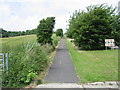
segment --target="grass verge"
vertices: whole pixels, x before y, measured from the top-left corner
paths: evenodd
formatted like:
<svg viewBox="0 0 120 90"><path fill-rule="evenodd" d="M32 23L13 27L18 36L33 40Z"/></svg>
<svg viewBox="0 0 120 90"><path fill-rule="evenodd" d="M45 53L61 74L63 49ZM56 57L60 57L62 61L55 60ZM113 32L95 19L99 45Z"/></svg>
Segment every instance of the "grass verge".
<svg viewBox="0 0 120 90"><path fill-rule="evenodd" d="M15 88L24 87L28 85L33 81L38 81L36 82L41 83L42 79L44 76L45 75L40 73L43 73L48 68L50 60L49 56L51 56L51 54L55 49L56 44L57 46L59 39L60 41L60 37L53 35L53 45L46 44L41 46L41 45L37 43L36 39L36 35L28 35L24 36L15 37L7 38L1 38L2 42L0 42L1 45L2 43L2 53L8 53L9 55L9 69L7 74L6 71L4 71L2 77L3 77L2 82L3 87L11 88ZM40 78L40 79L37 78L41 77ZM39 80L36 80L37 79Z"/></svg>
<svg viewBox="0 0 120 90"><path fill-rule="evenodd" d="M75 49L75 46L74 48L72 42L70 42L67 38L67 46L71 54L73 61L74 64L76 69L77 74L80 78L80 81L84 83L89 82L106 81L118 81L118 50L101 50L87 51L83 51Z"/></svg>

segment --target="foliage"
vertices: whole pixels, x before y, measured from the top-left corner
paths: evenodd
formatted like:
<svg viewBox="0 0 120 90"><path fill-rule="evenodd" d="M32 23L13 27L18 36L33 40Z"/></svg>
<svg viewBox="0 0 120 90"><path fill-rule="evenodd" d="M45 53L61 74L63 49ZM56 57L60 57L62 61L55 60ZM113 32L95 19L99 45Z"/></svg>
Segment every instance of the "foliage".
<svg viewBox="0 0 120 90"><path fill-rule="evenodd" d="M57 36L55 35L57 34L53 34L52 37L52 42L54 47L55 47L59 44L58 43L61 39L61 37Z"/></svg>
<svg viewBox="0 0 120 90"><path fill-rule="evenodd" d="M1 36L2 34L2 38L7 37L11 37L18 36L27 35L36 34L36 29L29 30L23 31L9 31L3 30L1 27L0 32Z"/></svg>
<svg viewBox="0 0 120 90"><path fill-rule="evenodd" d="M31 77L32 79L36 79L38 77L37 73L30 72L27 76L27 78L25 82L28 83L31 81Z"/></svg>
<svg viewBox="0 0 120 90"><path fill-rule="evenodd" d="M101 5L95 5L87 7L87 12L83 11L74 11L76 12L72 14L74 15L70 18L69 23L69 27L67 32L67 36L74 39L75 45L83 49L90 50L103 49L105 48L104 44L104 40L106 39L113 38L115 39L117 45L119 44L119 40L120 34L118 33L119 31L118 19L114 13L115 9L114 9L110 6L108 6L103 4Z"/></svg>
<svg viewBox="0 0 120 90"><path fill-rule="evenodd" d="M43 51L41 46L36 42L34 41L36 41L36 37L34 36L20 36L22 37L8 38L4 38L2 43L3 47L3 53L9 53L9 68L8 73L7 75L5 71L3 74L3 87L22 87L29 84L32 80L36 79L39 73L43 71L47 66L48 64L47 53Z"/></svg>
<svg viewBox="0 0 120 90"><path fill-rule="evenodd" d="M9 37L9 33L5 30L4 31L1 27L0 29L0 36L3 37Z"/></svg>
<svg viewBox="0 0 120 90"><path fill-rule="evenodd" d="M56 36L64 37L63 36L63 30L61 29L57 29L56 32Z"/></svg>
<svg viewBox="0 0 120 90"><path fill-rule="evenodd" d="M55 22L55 17L47 17L46 19L42 19L40 22L40 23L37 28L37 39L38 43L40 43L42 45L47 43L52 44L52 37L51 39L53 32L53 30Z"/></svg>
<svg viewBox="0 0 120 90"><path fill-rule="evenodd" d="M115 17L113 18L115 22L113 24L114 28L113 26L114 30L112 34L113 36L113 37L115 40L115 44L119 46L120 46L120 15L115 15L117 16L113 16Z"/></svg>
<svg viewBox="0 0 120 90"><path fill-rule="evenodd" d="M52 34L53 44L53 45L46 44L41 46L41 45L36 42L37 37L35 36L37 35L31 35L15 37L8 38L0 38L1 39L2 39L2 43L1 41L0 44L2 44L2 53L9 53L9 68L8 73L7 75L5 71L3 74L3 87L24 87L25 85L29 85L30 82L38 77L38 74L42 72L48 67L48 63L50 62L48 58L49 54L55 49L53 46L54 45L54 41L57 41L57 44L60 39L60 37L58 37L54 34L53 36Z"/></svg>
<svg viewBox="0 0 120 90"><path fill-rule="evenodd" d="M73 63L76 69L77 74L80 78L81 82L85 82L85 83L89 82L93 82L110 81L119 81L118 74L119 73L118 70L119 70L118 65L118 50L101 50L87 51L83 50L79 51L74 48L72 43L67 40L67 45L68 49L70 52L72 57Z"/></svg>
<svg viewBox="0 0 120 90"><path fill-rule="evenodd" d="M31 43L32 47L31 45L28 49L26 46L27 45L20 47L19 48L23 49L21 48L25 48L23 50L23 52L9 52L9 67L8 74L4 74L3 80L3 84L6 86L11 87L19 87L17 86L24 84L22 85L26 85L28 84L34 79L36 79L36 77L33 77L36 75L32 76L29 76L31 72L32 73L36 73L37 76L38 74L38 73L44 70L47 66L47 58L45 54L44 54L42 50L41 52L40 46L36 45L37 46L32 45ZM4 79L5 76L5 81ZM28 45L30 45L29 43Z"/></svg>

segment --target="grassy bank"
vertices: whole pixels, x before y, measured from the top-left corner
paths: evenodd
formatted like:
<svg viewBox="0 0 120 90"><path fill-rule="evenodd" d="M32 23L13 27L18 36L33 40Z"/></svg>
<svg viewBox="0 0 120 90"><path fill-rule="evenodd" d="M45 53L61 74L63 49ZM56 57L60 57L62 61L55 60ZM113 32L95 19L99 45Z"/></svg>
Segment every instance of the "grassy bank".
<svg viewBox="0 0 120 90"><path fill-rule="evenodd" d="M3 87L23 87L30 84L30 83L36 79L37 79L41 72L42 72L48 67L49 63L49 59L48 57L53 50L54 52L54 47L60 39L59 37L53 36L53 42L54 46L52 45L47 44L42 46L41 45L37 43L36 38L37 38L36 35L25 35L27 36L22 36L6 38L2 38L2 52L4 53L8 53L9 55L9 69L7 75L5 70L4 72L3 75ZM40 84L40 79L39 82Z"/></svg>
<svg viewBox="0 0 120 90"><path fill-rule="evenodd" d="M118 81L118 50L103 50L87 51L83 51L77 50L74 48L72 43L68 40L67 41L67 45L72 57L74 65L75 65L76 70L77 74L80 78L81 81L84 82L88 82L105 81Z"/></svg>
<svg viewBox="0 0 120 90"><path fill-rule="evenodd" d="M5 53L10 51L14 51L15 49L16 47L18 51L19 50L18 46L19 47L23 45L27 45L25 44L31 43L29 44L36 42L37 37L35 36L37 35L27 35L25 36L20 36L5 38L0 38L0 40L3 42L0 42L2 45L2 52Z"/></svg>

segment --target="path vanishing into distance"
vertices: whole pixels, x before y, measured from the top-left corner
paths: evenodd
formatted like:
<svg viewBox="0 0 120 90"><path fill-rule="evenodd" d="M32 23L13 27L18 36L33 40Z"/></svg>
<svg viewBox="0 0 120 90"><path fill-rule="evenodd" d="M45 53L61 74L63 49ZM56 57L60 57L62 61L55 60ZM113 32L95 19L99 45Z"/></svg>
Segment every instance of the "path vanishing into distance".
<svg viewBox="0 0 120 90"><path fill-rule="evenodd" d="M79 82L79 79L76 74L75 69L72 62L72 57L71 57L66 45L66 39L63 38L57 50L56 55L54 58L53 62L46 77L45 78L45 82L52 83L74 83Z"/></svg>

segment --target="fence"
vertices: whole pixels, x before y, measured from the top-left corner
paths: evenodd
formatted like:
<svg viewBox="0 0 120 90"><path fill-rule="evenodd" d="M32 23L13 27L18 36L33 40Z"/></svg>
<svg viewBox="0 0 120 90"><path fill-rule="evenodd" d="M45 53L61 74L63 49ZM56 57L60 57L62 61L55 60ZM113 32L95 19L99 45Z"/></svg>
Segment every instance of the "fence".
<svg viewBox="0 0 120 90"><path fill-rule="evenodd" d="M5 53L0 53L0 75L2 75L2 73L4 70L8 71L8 53L3 54Z"/></svg>
<svg viewBox="0 0 120 90"><path fill-rule="evenodd" d="M5 53L0 53L0 89L2 86L2 72L5 71L6 71L7 74L8 72L8 53L3 54Z"/></svg>

